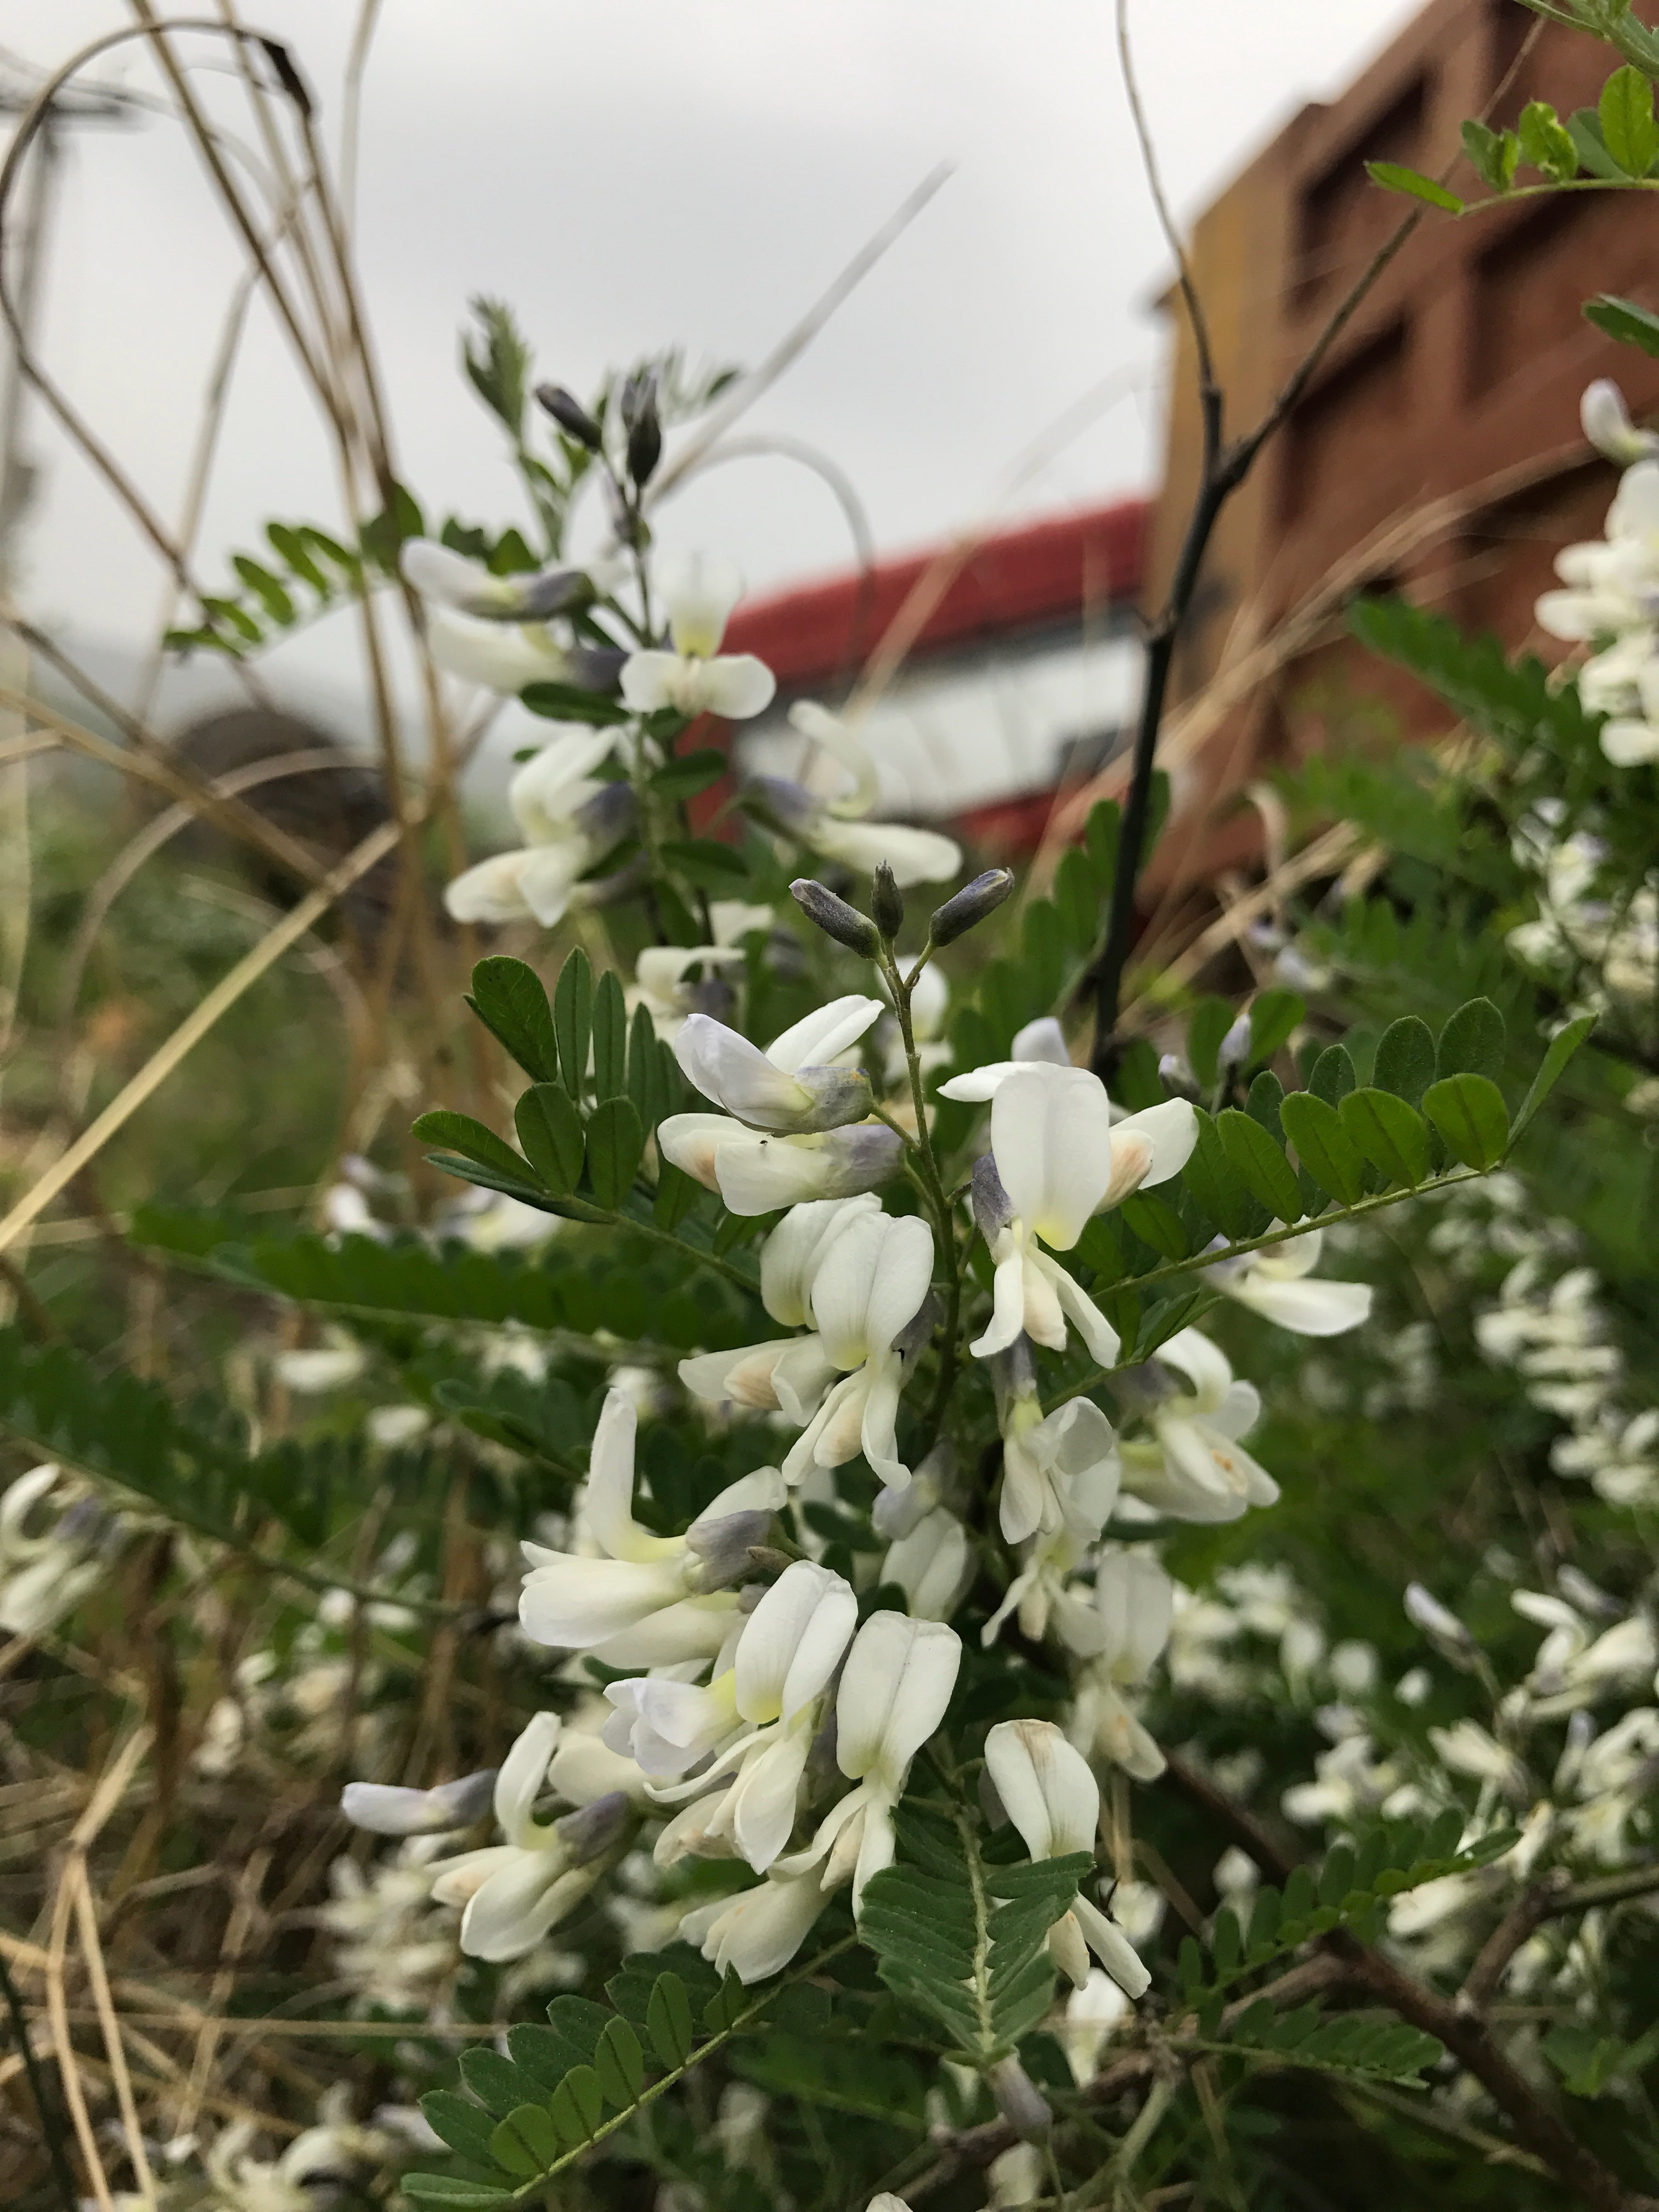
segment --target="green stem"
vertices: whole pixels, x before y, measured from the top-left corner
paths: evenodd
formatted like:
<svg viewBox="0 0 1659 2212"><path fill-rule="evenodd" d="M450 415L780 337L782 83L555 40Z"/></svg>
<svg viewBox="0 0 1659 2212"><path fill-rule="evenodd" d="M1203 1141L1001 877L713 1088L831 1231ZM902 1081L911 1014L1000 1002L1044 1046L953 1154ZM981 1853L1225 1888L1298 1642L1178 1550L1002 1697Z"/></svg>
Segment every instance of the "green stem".
<svg viewBox="0 0 1659 2212"><path fill-rule="evenodd" d="M933 1146L927 1117L920 1057L915 1037L911 1003L913 988L933 949L931 939L913 963L908 977L902 974L890 944L881 945L877 964L888 987L901 1032L916 1123L916 1139L905 1138L917 1164L924 1195L933 1213L941 1261L948 1268L948 1282L938 1376L925 1418L920 1457L925 1457L937 1439L956 1377L962 1297L962 1267L951 1202ZM878 1109L880 1118L895 1127L888 1115Z"/></svg>

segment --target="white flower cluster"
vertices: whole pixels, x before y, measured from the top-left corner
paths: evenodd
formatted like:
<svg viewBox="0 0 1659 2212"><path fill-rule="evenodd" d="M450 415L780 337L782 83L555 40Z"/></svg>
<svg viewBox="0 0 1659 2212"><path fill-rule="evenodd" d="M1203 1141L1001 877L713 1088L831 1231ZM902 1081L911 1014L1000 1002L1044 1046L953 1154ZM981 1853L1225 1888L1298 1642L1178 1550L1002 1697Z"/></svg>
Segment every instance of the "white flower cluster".
<svg viewBox="0 0 1659 2212"><path fill-rule="evenodd" d="M679 1382L711 1414L762 1412L793 1436L778 1465L755 1468L714 1498L682 1534L655 1534L634 1515L635 1406L618 1388L605 1401L578 1512L557 1547L528 1543L520 1620L533 1642L623 1671L605 1689L604 1726L538 1715L499 1772L425 1792L352 1784L345 1809L360 1825L404 1836L448 1832L477 1817L489 1789L501 1842L423 1868L437 1901L463 1907L461 1948L483 1959L521 1958L630 1851L648 1822L659 1869L690 1856L741 1861L759 1881L687 1913L681 1931L745 1981L778 1972L840 1888L854 1905L896 1850L894 1814L915 1759L945 1717L963 1656L952 1615L981 1564L945 1451L911 1469L897 1442L901 1394L936 1321L934 1231L919 1215L885 1212L878 1194L901 1164L902 1139L872 1115L872 1084L848 1055L883 1012L880 999L837 999L762 1049L702 1010L679 1018L673 1046L685 1074L721 1111L672 1116L659 1131L662 1154L747 1213L787 1208L760 1248L760 1291L777 1337L683 1360ZM969 1205L994 1270L989 1316L969 1350L992 1369L1004 1461L995 1516L1015 1568L983 1639L991 1644L1015 1613L1026 1637L1057 1643L1075 1690L1065 1726L1030 1719L999 1723L985 1748L989 1787L1036 1858L1094 1846L1100 1806L1094 1758L1151 1779L1164 1763L1133 1705L1170 1634L1175 1590L1149 1545L1107 1540L1109 1519L1231 1520L1278 1491L1242 1444L1260 1403L1212 1340L1189 1328L1116 1381L1133 1431L1123 1440L1087 1395L1042 1404L1032 1346L1065 1350L1073 1334L1103 1367L1118 1362L1118 1335L1065 1263L1093 1216L1178 1173L1196 1139L1194 1113L1182 1100L1124 1115L1094 1075L1071 1065L1054 1022L1022 1031L1012 1060L955 1077L945 1095L989 1106L989 1148L973 1176ZM773 1520L792 1500L834 1502L836 1470L860 1455L881 1485L859 1586L902 1589L908 1609L860 1614L859 1589L818 1557L780 1554ZM1316 1279L1318 1236L1225 1268L1219 1287L1280 1325L1322 1336L1355 1326L1370 1307L1363 1287ZM1079 1989L1089 1985L1091 1952L1132 1997L1146 1985L1139 1959L1089 1897L1051 1931L1054 1954ZM571 1810L538 1818L544 1791Z"/></svg>
<svg viewBox="0 0 1659 2212"><path fill-rule="evenodd" d="M770 706L777 689L771 672L755 656L720 652L726 625L744 587L733 565L702 553L663 563L659 581L668 641L608 655L577 643L562 610L592 605L621 580L608 562L506 579L442 545L422 538L404 548L403 574L427 605L429 646L441 667L505 696L541 682L575 687L609 677L619 684L622 705L642 723L659 714L749 720ZM445 903L457 921L500 925L530 920L550 928L574 908L601 902L634 876L596 877L593 872L641 826L632 771L661 766L665 756L659 738L625 722L600 727L567 726L517 769L506 797L523 842L471 866L448 885ZM959 872L963 855L953 840L930 830L868 819L878 793L874 759L855 731L813 702L797 702L789 718L814 750L803 780L759 778L754 792L781 835L814 854L864 872L885 861L901 886L948 880ZM736 942L715 931L715 946L694 948L684 957L711 973ZM639 981L647 992L679 981L664 959Z"/></svg>
<svg viewBox="0 0 1659 2212"><path fill-rule="evenodd" d="M1511 843L1516 860L1537 882L1538 910L1534 917L1510 929L1504 940L1521 962L1551 977L1564 976L1571 988L1573 1012L1599 1012L1619 1000L1651 1000L1659 971L1659 894L1645 883L1617 902L1603 895L1601 881L1606 854L1601 841L1583 830L1560 835L1561 802L1546 799L1520 826ZM1588 965L1596 980L1588 983L1581 972Z"/></svg>
<svg viewBox="0 0 1659 2212"><path fill-rule="evenodd" d="M1602 380L1587 389L1583 407L1583 428L1592 444L1626 469L1601 539L1565 547L1554 564L1565 588L1543 594L1534 610L1540 627L1558 639L1594 647L1577 671L1578 690L1587 709L1609 716L1601 732L1601 749L1614 765L1632 767L1659 761L1659 439L1632 428L1618 387Z"/></svg>

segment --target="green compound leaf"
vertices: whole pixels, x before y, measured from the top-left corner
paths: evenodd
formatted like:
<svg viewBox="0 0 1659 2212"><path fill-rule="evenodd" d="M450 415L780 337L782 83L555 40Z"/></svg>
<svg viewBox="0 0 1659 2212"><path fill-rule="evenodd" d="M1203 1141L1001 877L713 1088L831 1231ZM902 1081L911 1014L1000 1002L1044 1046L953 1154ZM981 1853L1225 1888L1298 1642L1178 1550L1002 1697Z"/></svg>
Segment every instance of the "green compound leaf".
<svg viewBox="0 0 1659 2212"><path fill-rule="evenodd" d="M1414 1188L1428 1177L1431 1162L1429 1132L1420 1115L1403 1100L1373 1086L1357 1091L1343 1100L1339 1112L1344 1129L1358 1150L1390 1184Z"/></svg>
<svg viewBox="0 0 1659 2212"><path fill-rule="evenodd" d="M1423 1110L1455 1157L1468 1166L1482 1172L1498 1164L1507 1149L1509 1139L1508 1113L1500 1091L1487 1077L1465 1072L1443 1079L1428 1087L1421 1101Z"/></svg>

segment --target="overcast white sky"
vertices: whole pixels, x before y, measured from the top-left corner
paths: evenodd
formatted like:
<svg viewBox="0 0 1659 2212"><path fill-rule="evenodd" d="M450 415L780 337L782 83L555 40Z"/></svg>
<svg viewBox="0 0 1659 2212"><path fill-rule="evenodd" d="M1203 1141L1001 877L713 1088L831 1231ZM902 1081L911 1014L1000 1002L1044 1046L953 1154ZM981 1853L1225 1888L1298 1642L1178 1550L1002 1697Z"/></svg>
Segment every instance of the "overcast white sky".
<svg viewBox="0 0 1659 2212"><path fill-rule="evenodd" d="M385 0L365 102L360 203L360 258L396 420L403 472L428 506L507 521L517 510L489 422L456 371L456 336L470 293L495 292L516 304L546 373L582 389L609 362L675 339L692 354L752 362L935 162L955 162L953 179L753 420L816 442L853 476L884 550L924 543L979 513L1012 456L1108 370L1140 364L1146 383L1060 456L1018 502L1028 513L1145 487L1155 471L1162 348L1147 304L1167 266L1130 138L1107 0ZM45 352L70 391L164 511L175 506L208 361L239 257L177 127L156 117L131 130L77 131L57 206L44 325ZM1177 207L1192 212L1304 100L1335 90L1414 11L1411 0L1139 0L1134 26L1146 95ZM25 553L25 597L47 622L90 641L136 642L152 618L160 579L126 522L35 413L31 439L48 472ZM209 575L271 514L335 521L338 511L326 453L278 332L262 315L251 332L201 545ZM845 564L846 528L820 483L773 459L720 471L682 501L664 535L730 551L757 586ZM246 0L246 19L290 41L334 133L351 0ZM0 43L48 65L130 16L117 0L0 0ZM94 66L94 77L151 87L149 63L131 46ZM327 675L336 650L323 638L301 656Z"/></svg>

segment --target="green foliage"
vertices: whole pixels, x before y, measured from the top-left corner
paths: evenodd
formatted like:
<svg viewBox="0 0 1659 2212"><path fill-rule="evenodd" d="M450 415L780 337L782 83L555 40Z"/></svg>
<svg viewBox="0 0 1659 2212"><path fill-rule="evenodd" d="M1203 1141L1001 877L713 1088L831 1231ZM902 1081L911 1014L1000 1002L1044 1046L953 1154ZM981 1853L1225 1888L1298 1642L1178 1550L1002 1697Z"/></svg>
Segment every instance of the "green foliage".
<svg viewBox="0 0 1659 2212"><path fill-rule="evenodd" d="M1595 724L1586 714L1574 687L1552 689L1543 664L1529 654L1510 662L1496 640L1489 635L1468 639L1448 617L1412 605L1400 598L1357 599L1348 611L1352 633L1372 651L1410 670L1460 714L1518 749L1536 743L1579 750L1593 739Z"/></svg>
<svg viewBox="0 0 1659 2212"><path fill-rule="evenodd" d="M975 1825L965 1814L951 1823L907 1808L897 1818L907 1863L877 1875L866 1887L860 1934L874 1951L882 1978L891 1990L939 2023L959 2063L985 2068L1011 2052L1044 2015L1052 1996L1054 1967L1045 1949L1048 1929L1066 1912L1092 1863L1086 1853L1016 1866L987 1863Z"/></svg>
<svg viewBox="0 0 1659 2212"><path fill-rule="evenodd" d="M1583 311L1586 319L1604 334L1620 343L1632 345L1650 356L1659 355L1659 316L1638 304L1615 295L1601 294L1587 302Z"/></svg>
<svg viewBox="0 0 1659 2212"><path fill-rule="evenodd" d="M1639 179L1649 176L1659 155L1659 125L1655 124L1653 85L1644 73L1627 64L1613 72L1603 87L1597 110L1602 143L1619 172L1626 178Z"/></svg>
<svg viewBox="0 0 1659 2212"><path fill-rule="evenodd" d="M693 2068L760 2025L774 2003L807 1986L833 1953L822 1954L755 1993L728 1977L723 1983L690 1946L679 1945L656 1955L635 1954L607 1986L608 2007L574 1996L556 1996L548 2007L548 2027L521 2024L508 2032L508 2057L483 2048L465 2053L459 2068L468 2096L440 2090L422 2098L422 2109L434 2132L466 2163L462 2173L407 2175L400 2185L417 2203L483 2208L529 2198L597 2142L617 2132Z"/></svg>
<svg viewBox="0 0 1659 2212"><path fill-rule="evenodd" d="M1437 181L1407 166L1389 161L1369 161L1364 165L1372 181L1385 190L1409 197L1443 211L1460 215L1465 202Z"/></svg>

